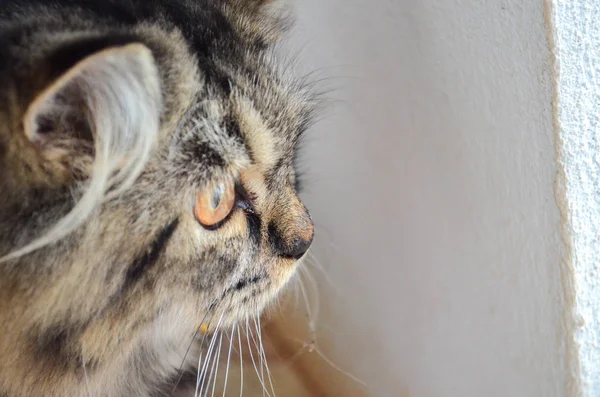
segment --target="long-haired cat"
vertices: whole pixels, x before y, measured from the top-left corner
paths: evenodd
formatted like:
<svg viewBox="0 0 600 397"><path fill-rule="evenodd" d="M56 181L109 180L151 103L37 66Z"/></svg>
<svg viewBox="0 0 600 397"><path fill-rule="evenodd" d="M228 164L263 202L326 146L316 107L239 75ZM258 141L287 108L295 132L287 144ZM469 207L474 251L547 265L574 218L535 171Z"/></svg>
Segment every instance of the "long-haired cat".
<svg viewBox="0 0 600 397"><path fill-rule="evenodd" d="M2 0L0 10L0 397L145 397L170 395L182 371L196 372L194 353L184 362L185 352L202 322L208 324L208 332L228 327L259 313L288 280L313 240L313 223L296 193L295 153L298 139L309 123L316 100L304 82L293 79L277 62L273 46L287 26L287 8L274 0Z"/></svg>

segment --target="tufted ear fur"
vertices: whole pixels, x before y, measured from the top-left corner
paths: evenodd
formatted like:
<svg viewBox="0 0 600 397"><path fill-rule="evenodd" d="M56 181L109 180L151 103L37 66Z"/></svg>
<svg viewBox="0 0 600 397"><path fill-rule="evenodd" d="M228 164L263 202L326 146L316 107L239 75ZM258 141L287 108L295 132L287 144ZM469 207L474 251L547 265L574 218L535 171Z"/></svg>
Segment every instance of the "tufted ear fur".
<svg viewBox="0 0 600 397"><path fill-rule="evenodd" d="M26 110L23 121L25 137L37 148L44 171L53 174L54 180L79 181L83 191L74 208L51 229L38 239L1 260L19 256L56 241L73 231L104 201L117 195L132 184L141 172L148 159L157 136L162 104L159 73L150 50L142 44L130 44L101 50L84 58L64 73L37 96Z"/></svg>
<svg viewBox="0 0 600 397"><path fill-rule="evenodd" d="M291 17L290 8L287 0L225 0L230 15L243 36L261 45L269 45L275 43L287 29L291 23Z"/></svg>

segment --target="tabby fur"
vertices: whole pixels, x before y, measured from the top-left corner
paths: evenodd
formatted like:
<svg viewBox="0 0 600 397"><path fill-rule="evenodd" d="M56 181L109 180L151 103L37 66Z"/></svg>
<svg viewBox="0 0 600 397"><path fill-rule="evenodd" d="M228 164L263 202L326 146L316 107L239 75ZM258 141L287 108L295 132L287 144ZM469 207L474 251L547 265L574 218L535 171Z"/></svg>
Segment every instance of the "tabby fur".
<svg viewBox="0 0 600 397"><path fill-rule="evenodd" d="M261 312L292 276L314 233L309 214L297 196L294 163L298 140L309 125L317 102L308 83L294 78L274 48L289 24L288 8L274 0L3 0L0 4L0 326L0 397L145 397L170 395L186 350L203 319L214 329L217 323L222 330ZM219 228L204 228L193 216L192 205L199 191L226 179L238 184L253 207L250 212L237 207ZM194 350L182 369L194 373L198 350Z"/></svg>

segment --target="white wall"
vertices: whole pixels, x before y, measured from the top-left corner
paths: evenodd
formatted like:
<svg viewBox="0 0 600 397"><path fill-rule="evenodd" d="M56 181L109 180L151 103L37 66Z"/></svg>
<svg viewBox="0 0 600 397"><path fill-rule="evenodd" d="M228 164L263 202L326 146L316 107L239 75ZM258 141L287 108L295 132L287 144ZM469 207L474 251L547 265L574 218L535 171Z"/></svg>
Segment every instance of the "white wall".
<svg viewBox="0 0 600 397"><path fill-rule="evenodd" d="M556 1L552 12L554 31L553 35L557 57L556 68L557 86L556 111L558 131L558 158L561 171L559 181L560 204L565 218L565 233L570 255L570 263L574 271L577 288L577 313L581 318L581 326L576 335L581 366L581 379L585 396L593 397L600 396L600 272L598 268L600 261L600 160L600 26L600 2L592 0Z"/></svg>
<svg viewBox="0 0 600 397"><path fill-rule="evenodd" d="M297 11L300 15L295 38L306 64L333 78L324 84L340 88L328 96L340 100L310 134L305 161L309 169L306 199L319 229L315 250L337 288L328 288L322 300L325 307L321 320L335 330L334 359L370 385L370 395L425 397L547 397L571 395L578 387L570 373L572 353L567 346L571 329L564 302L561 226L553 189L556 170L552 106L551 61L544 22L544 1L502 0L298 0Z"/></svg>

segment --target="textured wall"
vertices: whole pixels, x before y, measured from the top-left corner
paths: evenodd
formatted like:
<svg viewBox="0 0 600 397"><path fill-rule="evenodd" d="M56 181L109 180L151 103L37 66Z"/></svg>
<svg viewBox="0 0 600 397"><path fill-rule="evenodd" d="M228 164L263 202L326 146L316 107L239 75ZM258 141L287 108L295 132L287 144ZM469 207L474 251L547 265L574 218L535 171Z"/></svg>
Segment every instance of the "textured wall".
<svg viewBox="0 0 600 397"><path fill-rule="evenodd" d="M336 362L367 382L372 396L451 397L563 397L570 394L568 329L563 281L563 249L560 218L553 191L556 171L552 103L551 60L544 22L544 1L500 0L496 1L456 0L298 0L300 19L295 34L303 59L328 79L323 83L339 88L329 96L338 100L310 136L305 161L308 170L306 200L319 227L316 253L327 270L332 283L322 297L321 337L332 342L329 351Z"/></svg>
<svg viewBox="0 0 600 397"><path fill-rule="evenodd" d="M559 196L562 200L561 207L567 221L564 233L570 248L570 261L575 270L577 291L577 314L581 316L582 326L576 334L581 365L581 376L586 396L593 397L600 396L600 279L599 275L600 257L600 45L600 2L589 0L556 1L553 9L554 35L557 63L557 104L556 109L559 132L558 150L561 172Z"/></svg>

